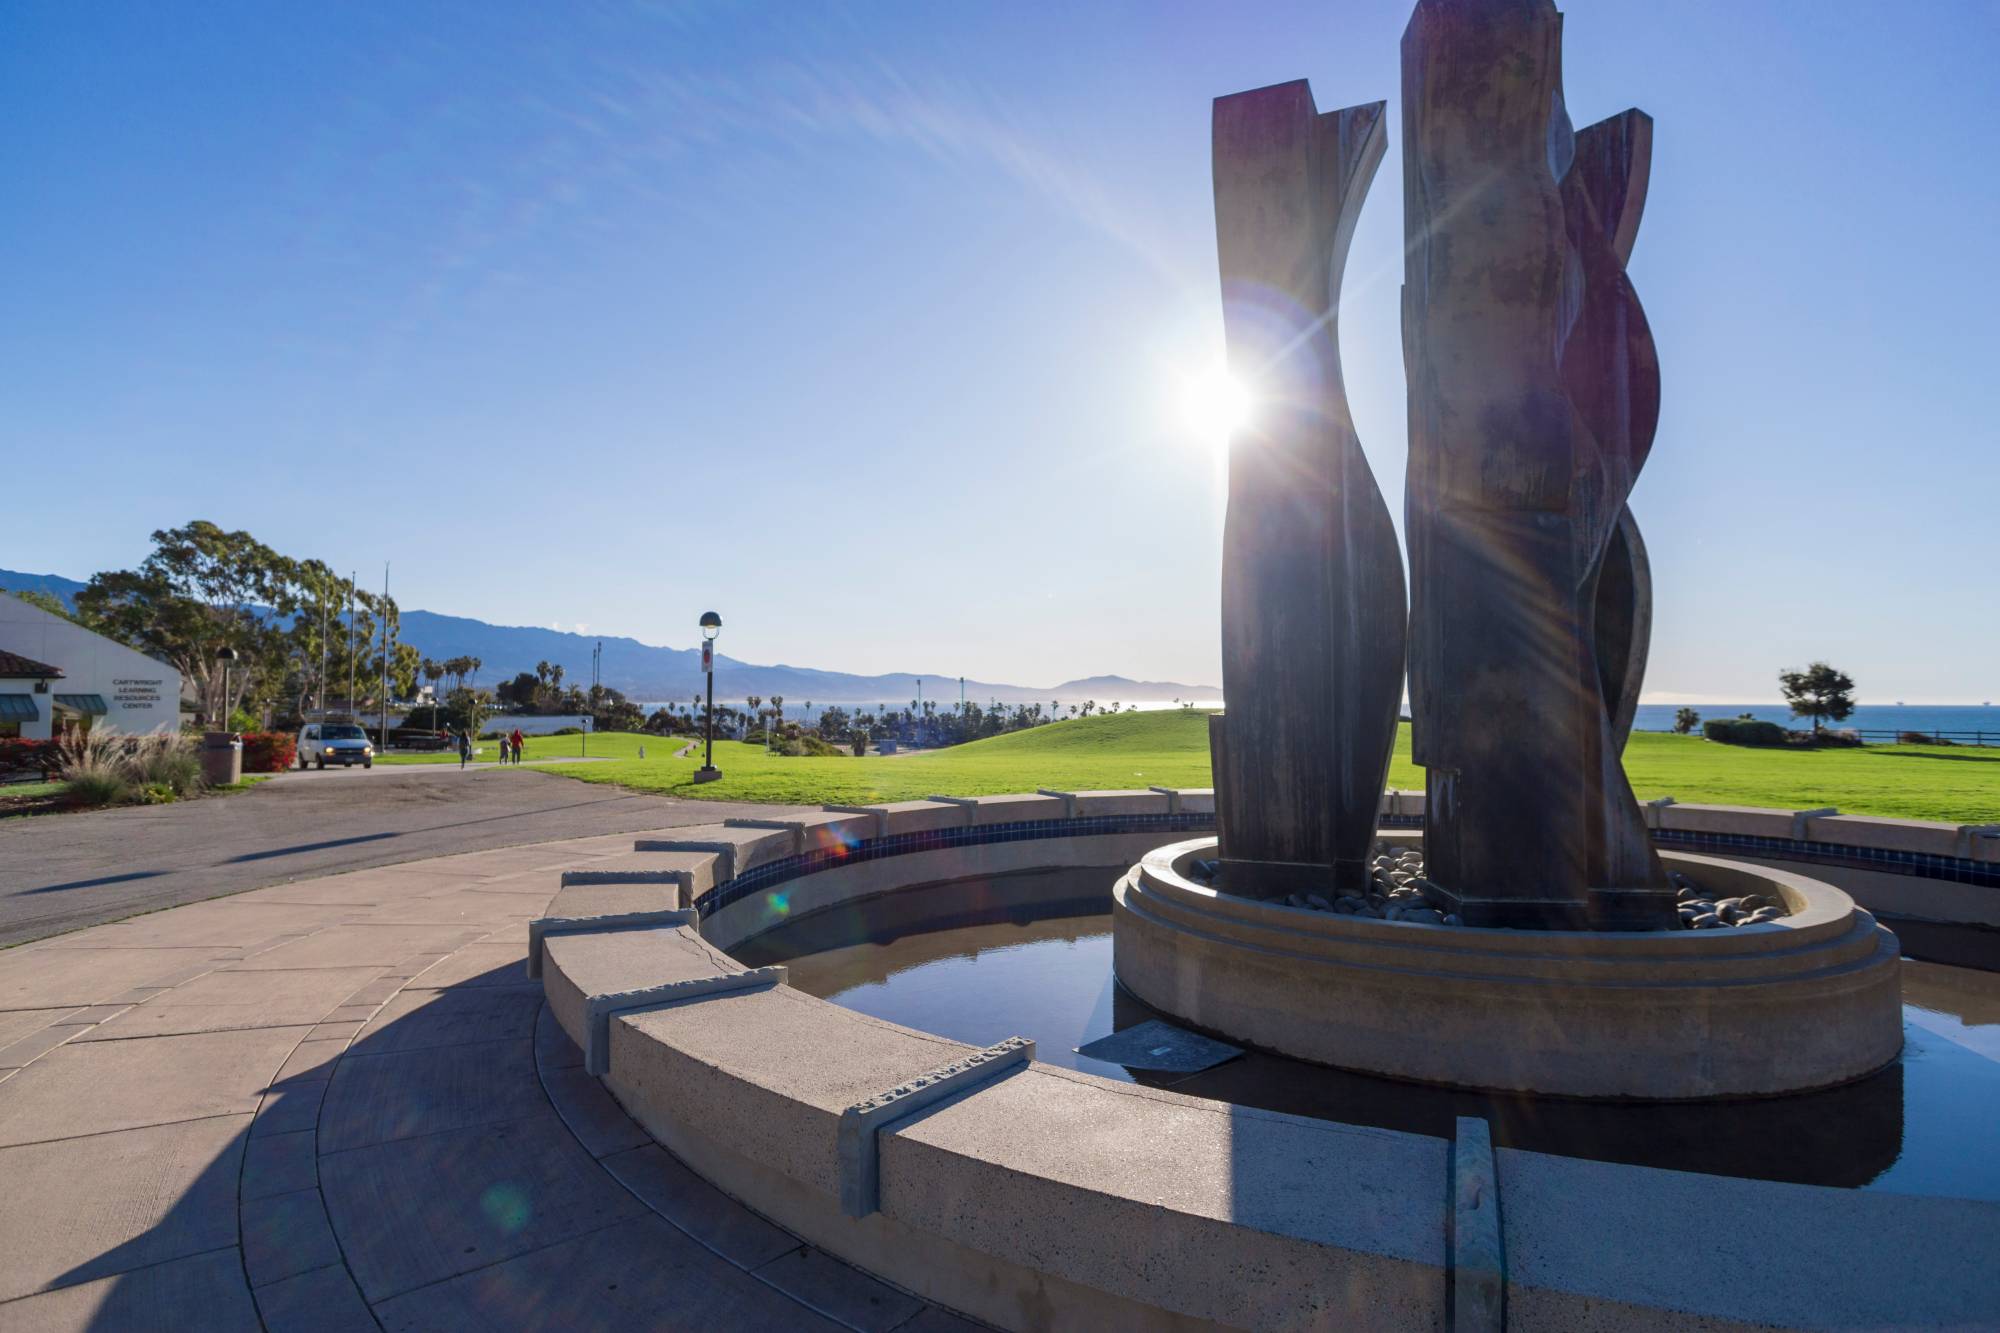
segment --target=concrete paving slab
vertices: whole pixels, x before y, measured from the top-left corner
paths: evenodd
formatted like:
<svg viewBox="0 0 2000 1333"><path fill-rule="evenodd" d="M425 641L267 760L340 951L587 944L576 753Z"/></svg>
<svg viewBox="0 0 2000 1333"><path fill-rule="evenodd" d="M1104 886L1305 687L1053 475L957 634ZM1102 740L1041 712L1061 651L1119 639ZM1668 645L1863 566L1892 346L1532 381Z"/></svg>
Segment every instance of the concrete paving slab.
<svg viewBox="0 0 2000 1333"><path fill-rule="evenodd" d="M344 1264L334 1264L260 1287L253 1294L268 1333L378 1333L379 1326Z"/></svg>
<svg viewBox="0 0 2000 1333"><path fill-rule="evenodd" d="M251 1129L252 1139L313 1129L317 1123L322 1102L328 1083L325 1079L304 1079L275 1084L263 1100Z"/></svg>
<svg viewBox="0 0 2000 1333"><path fill-rule="evenodd" d="M599 1079L576 1067L542 1070L542 1086L562 1119L586 1149L598 1158L651 1142L650 1136L624 1113Z"/></svg>
<svg viewBox="0 0 2000 1333"><path fill-rule="evenodd" d="M359 1034L364 1024L359 1021L320 1022L311 1029L308 1040L315 1041L326 1041L331 1040L350 1041Z"/></svg>
<svg viewBox="0 0 2000 1333"><path fill-rule="evenodd" d="M538 905L525 900L511 900L483 894L471 894L460 889L442 892L426 897L414 897L366 910L368 920L380 924L460 926L470 929L493 929L512 917L525 918L540 914Z"/></svg>
<svg viewBox="0 0 2000 1333"><path fill-rule="evenodd" d="M849 1327L867 1333L883 1333L895 1329L924 1308L925 1302L875 1279L811 1246L802 1246L767 1263L756 1270L757 1277L778 1287L806 1306L830 1315Z"/></svg>
<svg viewBox="0 0 2000 1333"><path fill-rule="evenodd" d="M547 1110L547 1100L532 1071L530 1042L521 1038L434 1049L373 1055L351 1055L337 1066L318 1123L321 1153L335 1153L382 1142L532 1116Z"/></svg>
<svg viewBox="0 0 2000 1333"><path fill-rule="evenodd" d="M801 1245L797 1237L772 1224L691 1171L681 1161L655 1143L603 1158L602 1165L657 1213L685 1233L744 1269L753 1269Z"/></svg>
<svg viewBox="0 0 2000 1333"><path fill-rule="evenodd" d="M442 925L433 926L390 923L353 922L321 930L300 940L269 951L235 966L240 970L350 967L369 964L387 965L417 952L448 952L464 945L473 934L466 927Z"/></svg>
<svg viewBox="0 0 2000 1333"><path fill-rule="evenodd" d="M0 1149L0 1181L5 1181L6 1203L0 1210L0 1300L90 1281L237 1243L237 1180L249 1117L234 1115ZM5 1307L0 1305L0 1326L8 1326Z"/></svg>
<svg viewBox="0 0 2000 1333"><path fill-rule="evenodd" d="M145 1330L149 1333L262 1333L236 1248L232 1247L159 1264L138 1271L91 1281L0 1306L0 1326L12 1333L121 1333L125 1330Z"/></svg>
<svg viewBox="0 0 2000 1333"><path fill-rule="evenodd" d="M238 898L220 898L180 908L171 916L135 918L104 927L105 939L150 947L247 947L283 934L305 934L336 922L354 909L262 902ZM47 947L65 950L64 936L47 942Z"/></svg>
<svg viewBox="0 0 2000 1333"><path fill-rule="evenodd" d="M897 1328L896 1333L986 1333L987 1327L936 1306L930 1306Z"/></svg>
<svg viewBox="0 0 2000 1333"><path fill-rule="evenodd" d="M151 984L158 978L206 961L206 955L173 948L61 949L39 946L0 951L0 1009L11 1010L57 1007L71 1008L107 1002L133 987Z"/></svg>
<svg viewBox="0 0 2000 1333"><path fill-rule="evenodd" d="M530 1039L542 997L536 987L482 987L457 990L407 990L390 1000L363 1030L353 1049L355 1054L379 1054L503 1039Z"/></svg>
<svg viewBox="0 0 2000 1333"><path fill-rule="evenodd" d="M253 1113L272 1073L303 1034L300 1028L265 1028L119 1042L71 1043L49 1053L0 1086L0 1144L19 1144L227 1114Z"/></svg>
<svg viewBox="0 0 2000 1333"><path fill-rule="evenodd" d="M47 1008L0 1011L0 1067L18 1067L5 1063L4 1049L23 1038L39 1032L57 1020L75 1012L73 1007Z"/></svg>
<svg viewBox="0 0 2000 1333"><path fill-rule="evenodd" d="M660 1220L649 1216L538 1251L383 1304L379 1310L384 1329L396 1333L455 1328L602 1330L608 1333L651 1328L713 1329L744 1333L839 1329L840 1325L820 1317L734 1267L694 1247Z"/></svg>
<svg viewBox="0 0 2000 1333"><path fill-rule="evenodd" d="M317 1186L243 1202L240 1210L244 1264L253 1288L341 1262L341 1253L328 1220Z"/></svg>
<svg viewBox="0 0 2000 1333"><path fill-rule="evenodd" d="M321 1184L330 1215L357 1282L371 1303L597 1230L610 1223L639 1216L645 1206L599 1169L549 1110L531 1118L392 1141L321 1157ZM565 1284L562 1299L574 1301L578 1292Z"/></svg>
<svg viewBox="0 0 2000 1333"><path fill-rule="evenodd" d="M251 1138L247 1146L240 1185L240 1197L244 1200L255 1200L309 1188L317 1188L316 1135L311 1129Z"/></svg>
<svg viewBox="0 0 2000 1333"><path fill-rule="evenodd" d="M0 1071L11 1071L28 1065L52 1050L88 1030L84 1027L56 1023L45 1026L16 1040L0 1051ZM72 1011L57 1011L59 1015Z"/></svg>
<svg viewBox="0 0 2000 1333"><path fill-rule="evenodd" d="M284 971L249 972L232 970L211 972L156 996L84 1034L79 1041L109 1041L154 1036L264 1028L307 1026L319 1023L354 990L373 978L376 970L365 966Z"/></svg>
<svg viewBox="0 0 2000 1333"><path fill-rule="evenodd" d="M526 930L515 931L518 938L484 941L468 945L412 979L410 989L433 989L525 984Z"/></svg>

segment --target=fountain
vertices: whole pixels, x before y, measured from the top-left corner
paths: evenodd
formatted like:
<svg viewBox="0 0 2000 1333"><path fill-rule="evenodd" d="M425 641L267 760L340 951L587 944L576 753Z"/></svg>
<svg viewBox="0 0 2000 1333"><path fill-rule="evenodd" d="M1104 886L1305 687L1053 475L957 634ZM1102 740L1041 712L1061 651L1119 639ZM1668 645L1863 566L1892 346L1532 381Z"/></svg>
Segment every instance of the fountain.
<svg viewBox="0 0 2000 1333"><path fill-rule="evenodd" d="M1652 121L1634 109L1575 131L1562 96L1560 15L1550 0L1419 0L1403 42L1406 271L1402 305L1411 438L1405 512L1411 573L1407 637L1414 759L1428 772L1424 833L1376 830L1405 654L1404 584L1388 516L1349 417L1337 356L1337 306L1348 241L1384 145L1381 102L1320 114L1304 81L1217 99L1213 123L1218 248L1230 364L1263 404L1232 444L1222 595L1225 711L1211 725L1218 836L1163 847L1132 870L1115 892L1116 975L1137 997L1201 1030L1314 1062L1448 1084L1584 1096L1681 1098L1780 1093L1841 1083L1884 1067L1902 1046L1896 938L1830 884L1732 861L1658 852L1621 767L1650 639L1651 570L1626 498L1651 446L1660 403L1659 365L1626 268L1647 193Z"/></svg>

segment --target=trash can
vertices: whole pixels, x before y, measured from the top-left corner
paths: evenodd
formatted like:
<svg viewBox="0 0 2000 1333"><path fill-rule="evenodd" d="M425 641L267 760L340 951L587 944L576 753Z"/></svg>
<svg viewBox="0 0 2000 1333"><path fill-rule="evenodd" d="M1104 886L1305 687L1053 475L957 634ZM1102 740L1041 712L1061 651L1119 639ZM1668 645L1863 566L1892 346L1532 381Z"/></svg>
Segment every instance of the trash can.
<svg viewBox="0 0 2000 1333"><path fill-rule="evenodd" d="M211 731L204 734L201 752L201 763L204 782L210 786L229 785L242 781L243 741L238 733Z"/></svg>

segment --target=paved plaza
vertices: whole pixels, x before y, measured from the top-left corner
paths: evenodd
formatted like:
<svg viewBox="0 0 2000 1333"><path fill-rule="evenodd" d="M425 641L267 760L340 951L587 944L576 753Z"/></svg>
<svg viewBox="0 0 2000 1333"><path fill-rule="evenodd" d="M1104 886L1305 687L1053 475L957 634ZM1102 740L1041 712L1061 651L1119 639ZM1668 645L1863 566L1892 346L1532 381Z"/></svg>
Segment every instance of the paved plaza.
<svg viewBox="0 0 2000 1333"><path fill-rule="evenodd" d="M475 850L711 821L734 815L772 813L773 807L694 803L489 766L465 771L450 764L286 773L241 794L189 802L0 821L0 947L171 906L305 878Z"/></svg>
<svg viewBox="0 0 2000 1333"><path fill-rule="evenodd" d="M971 1326L817 1252L705 1184L625 1117L553 1022L523 969L526 921L542 913L563 870L630 853L630 833L455 854L278 884L45 939L0 952L0 1178L9 1183L0 1219L0 1326L9 1330L629 1328L945 1330ZM398 850L472 837L488 802L525 802L515 835L567 819L644 825L632 797L599 802L578 785L496 775L491 789L379 817ZM263 827L301 796L364 785L325 782L206 803L238 840L212 847L211 864L244 865L244 848L313 841L305 826ZM164 848L84 831L112 859L123 849L158 864ZM199 881L185 829L169 843L181 861L159 878ZM85 817L30 820L65 838ZM674 824L715 818L716 806L697 805Z"/></svg>

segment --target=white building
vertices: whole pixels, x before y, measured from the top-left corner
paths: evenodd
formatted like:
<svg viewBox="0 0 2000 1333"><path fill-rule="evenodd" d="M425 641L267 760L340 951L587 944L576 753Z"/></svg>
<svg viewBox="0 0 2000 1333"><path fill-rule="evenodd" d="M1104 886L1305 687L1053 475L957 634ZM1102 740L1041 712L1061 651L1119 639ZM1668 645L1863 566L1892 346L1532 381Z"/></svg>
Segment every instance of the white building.
<svg viewBox="0 0 2000 1333"><path fill-rule="evenodd" d="M0 737L49 738L60 728L102 726L130 734L179 730L182 678L177 671L152 658L9 595L0 592Z"/></svg>

